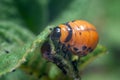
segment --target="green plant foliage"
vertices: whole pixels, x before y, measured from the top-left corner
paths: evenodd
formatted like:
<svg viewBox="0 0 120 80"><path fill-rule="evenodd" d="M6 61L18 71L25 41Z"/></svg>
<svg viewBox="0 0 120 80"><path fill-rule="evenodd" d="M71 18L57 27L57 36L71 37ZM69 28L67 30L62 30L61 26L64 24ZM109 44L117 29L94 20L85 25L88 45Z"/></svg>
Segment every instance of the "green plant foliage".
<svg viewBox="0 0 120 80"><path fill-rule="evenodd" d="M84 16L88 13L86 9L88 8L86 7L89 7L89 3L92 1L86 0L70 0L68 3L67 1L63 3L66 3L64 5L67 7L63 8L62 7L62 12L59 13L59 16L55 15L57 16L54 16L58 18L55 18L53 22L50 24L55 24L56 25L57 24L66 22L78 19L85 19L85 17ZM59 2L63 5L61 2L61 1ZM84 5L87 4L88 4L88 5Z"/></svg>
<svg viewBox="0 0 120 80"><path fill-rule="evenodd" d="M16 6L15 5L14 0L0 0L0 21L12 21L16 23L23 23L22 19L21 18L20 14Z"/></svg>
<svg viewBox="0 0 120 80"><path fill-rule="evenodd" d="M38 34L38 33L42 31L45 26L47 25L48 21L48 14L47 7L48 1L46 0L17 0L15 1L14 1L16 6L22 17L24 19L25 25L29 26L30 29L34 32Z"/></svg>
<svg viewBox="0 0 120 80"><path fill-rule="evenodd" d="M26 53L25 55L26 48L25 43L26 43L33 39L34 37L34 35L32 33L16 24L11 22L7 22L3 21L5 22L0 22L0 43L1 41L0 48L0 66L1 64L0 69L0 75L4 74L8 72L10 72L14 70L19 66L27 59L25 59Z"/></svg>
<svg viewBox="0 0 120 80"><path fill-rule="evenodd" d="M72 80L72 75L64 75L60 69L53 63L49 62L45 59L43 57L41 51L40 53L41 46L45 41L49 40L48 35L51 33L50 28L54 28L55 26L53 25L58 25L58 24L67 22L72 20L79 19L87 20L93 23L96 27L99 33L100 39L100 41L97 47L93 52L88 55L84 57L81 57L79 63L78 67L81 74L85 70L85 76L83 73L83 80L97 80L99 76L95 73L93 73L97 71L92 71L92 73L89 73L91 69L88 65L92 66L90 65L92 64L89 64L94 62L93 66L97 68L98 72L100 72L99 70L99 66L100 66L102 70L107 69L102 73L107 74L108 77L105 79L112 80L118 80L119 75L118 74L120 69L118 69L119 67L119 40L119 29L116 28L116 26L119 26L119 12L118 8L119 2L120 1L116 0L116 2L107 0L106 1L102 0L101 1L95 0L43 0L0 0L0 80L39 80L37 79L44 80ZM102 60L95 61L100 58L101 60L100 55L102 58L107 53L107 49L101 44L103 44L107 45L110 50L110 54L107 55L107 57L103 58L103 62L100 61ZM113 68L117 70L111 72ZM100 79L104 79L104 74ZM63 57L63 62L68 60L65 60ZM107 72L108 68L111 70L108 72ZM98 65L97 63L101 63L103 63ZM87 72L87 70L84 69L89 68ZM53 26L49 26L47 25L52 25ZM115 26L115 29L112 27ZM117 53L115 54L111 54L112 53ZM106 64L104 63L106 60ZM113 77L111 76L113 73ZM70 63L65 63L68 64ZM118 65L115 64L117 63ZM71 72L73 71L72 69ZM96 74L95 76L93 75Z"/></svg>

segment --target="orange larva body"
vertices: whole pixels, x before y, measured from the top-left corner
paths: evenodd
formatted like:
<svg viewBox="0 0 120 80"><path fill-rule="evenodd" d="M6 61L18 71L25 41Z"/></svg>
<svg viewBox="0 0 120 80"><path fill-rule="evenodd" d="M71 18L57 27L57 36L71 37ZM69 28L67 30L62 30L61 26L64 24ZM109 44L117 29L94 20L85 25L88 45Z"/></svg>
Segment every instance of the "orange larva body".
<svg viewBox="0 0 120 80"><path fill-rule="evenodd" d="M95 27L91 24L85 21L81 20L74 20L76 21L72 21L65 24L61 24L56 28L59 28L58 32L56 33L54 30L52 34L56 34L57 38L58 36L57 40L58 38L60 43L65 45L71 52L79 56L83 56L89 53L90 52L92 52L97 45L99 37L98 38L98 34ZM59 35L57 36L57 33L59 32ZM55 37L54 35L53 38Z"/></svg>

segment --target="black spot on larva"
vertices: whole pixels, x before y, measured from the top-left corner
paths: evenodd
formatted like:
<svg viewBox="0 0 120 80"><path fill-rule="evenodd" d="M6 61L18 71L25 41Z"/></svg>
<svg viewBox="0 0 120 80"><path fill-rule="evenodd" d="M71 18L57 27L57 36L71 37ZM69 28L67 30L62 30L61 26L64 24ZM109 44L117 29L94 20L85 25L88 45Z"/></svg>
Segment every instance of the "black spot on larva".
<svg viewBox="0 0 120 80"><path fill-rule="evenodd" d="M92 52L93 50L90 46L87 50L88 52Z"/></svg>
<svg viewBox="0 0 120 80"><path fill-rule="evenodd" d="M67 41L71 40L72 36L72 30L71 26L67 23L65 24L67 27L68 35L65 40L64 42L69 42Z"/></svg>
<svg viewBox="0 0 120 80"><path fill-rule="evenodd" d="M6 51L4 52L8 54L10 52L8 50L4 50Z"/></svg>
<svg viewBox="0 0 120 80"><path fill-rule="evenodd" d="M92 48L90 47L86 50L88 51Z"/></svg>
<svg viewBox="0 0 120 80"><path fill-rule="evenodd" d="M82 50L84 50L88 48L84 45L83 47L82 45Z"/></svg>
<svg viewBox="0 0 120 80"><path fill-rule="evenodd" d="M74 49L73 47L74 51L78 51L78 48L74 47Z"/></svg>
<svg viewBox="0 0 120 80"><path fill-rule="evenodd" d="M80 33L79 31L79 35L82 35L81 31Z"/></svg>

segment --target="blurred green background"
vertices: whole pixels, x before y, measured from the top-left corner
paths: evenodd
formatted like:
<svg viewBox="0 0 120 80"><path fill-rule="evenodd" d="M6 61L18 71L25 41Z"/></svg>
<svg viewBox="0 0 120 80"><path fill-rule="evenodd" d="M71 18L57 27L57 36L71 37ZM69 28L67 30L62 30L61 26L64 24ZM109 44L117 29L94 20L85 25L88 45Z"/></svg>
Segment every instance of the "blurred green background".
<svg viewBox="0 0 120 80"><path fill-rule="evenodd" d="M0 21L10 21L18 24L29 29L30 30L36 35L40 33L46 26L51 25L55 25L55 26L61 23L64 23L72 20L81 19L86 20L90 22L95 25L98 31L100 38L100 39L99 43L105 46L108 50L107 54L104 55L98 58L91 63L82 73L82 80L120 80L120 60L119 62L120 56L120 10L120 0L0 0ZM0 80L13 80L9 77L14 77L14 80L17 80L18 75L14 73L12 73L5 77ZM25 80L24 77L25 76L18 76L21 78L18 80Z"/></svg>

